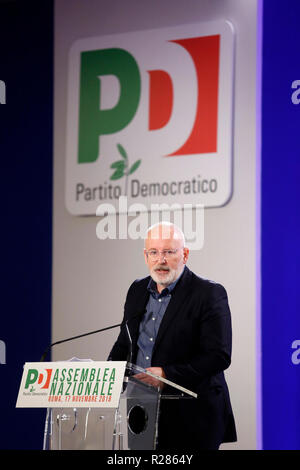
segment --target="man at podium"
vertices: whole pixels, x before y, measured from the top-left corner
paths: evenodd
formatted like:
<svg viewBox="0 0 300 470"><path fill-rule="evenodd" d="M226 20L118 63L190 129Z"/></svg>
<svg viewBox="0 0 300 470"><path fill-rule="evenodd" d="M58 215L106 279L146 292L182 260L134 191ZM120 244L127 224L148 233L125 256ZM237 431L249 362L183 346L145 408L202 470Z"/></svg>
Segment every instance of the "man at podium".
<svg viewBox="0 0 300 470"><path fill-rule="evenodd" d="M158 450L185 450L218 449L221 443L236 441L235 424L227 385L224 376L224 370L228 368L231 362L231 318L226 291L221 285L197 276L186 265L189 255L189 250L185 245L185 238L181 230L173 224L162 222L149 228L145 238L144 257L150 273L148 277L134 281L128 291L125 303L123 325L110 354L111 360L127 360L130 349L125 324L127 323L132 340L131 361L156 375L167 379L196 393L198 398L190 400L162 400L158 432ZM145 374L138 374L137 378L154 386L161 386L161 382ZM161 391L168 394L168 385Z"/></svg>

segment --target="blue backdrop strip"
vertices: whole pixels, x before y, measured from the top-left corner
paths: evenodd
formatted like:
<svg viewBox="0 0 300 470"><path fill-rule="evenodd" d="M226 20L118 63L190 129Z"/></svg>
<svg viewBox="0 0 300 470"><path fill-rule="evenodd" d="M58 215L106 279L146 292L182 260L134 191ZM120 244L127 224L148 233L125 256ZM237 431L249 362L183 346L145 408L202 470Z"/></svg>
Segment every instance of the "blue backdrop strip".
<svg viewBox="0 0 300 470"><path fill-rule="evenodd" d="M0 338L6 345L6 364L0 364L0 449L42 449L45 410L14 409L21 377L23 364L30 361L38 361L45 347L50 342L51 314L51 269L52 247L52 179L53 65L53 1L20 1L0 3L0 79L6 83L6 104L0 106L1 212L1 303Z"/></svg>
<svg viewBox="0 0 300 470"><path fill-rule="evenodd" d="M263 449L300 449L300 364L293 364L291 359L293 351L292 346L293 341L300 338L300 306L299 283L300 253L300 188L299 184L300 170L300 105L294 105L291 100L292 90L291 85L293 81L300 78L300 30L299 26L300 4L299 0L279 1L265 0L264 4L263 29L263 78L262 101L262 295L262 374L263 408Z"/></svg>

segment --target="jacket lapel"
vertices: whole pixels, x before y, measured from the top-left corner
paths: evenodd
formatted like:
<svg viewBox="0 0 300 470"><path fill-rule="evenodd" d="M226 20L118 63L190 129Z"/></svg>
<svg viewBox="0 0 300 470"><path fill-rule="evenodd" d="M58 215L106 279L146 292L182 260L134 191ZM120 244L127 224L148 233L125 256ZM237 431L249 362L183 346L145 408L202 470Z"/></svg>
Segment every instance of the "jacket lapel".
<svg viewBox="0 0 300 470"><path fill-rule="evenodd" d="M186 300L189 296L192 288L191 277L191 272L185 265L185 268L181 278L176 285L170 301L162 320L157 336L153 350L153 354L164 336L171 322L173 322L178 313L182 310Z"/></svg>
<svg viewBox="0 0 300 470"><path fill-rule="evenodd" d="M145 314L146 308L149 298L149 292L147 289L147 287L150 277L145 279L145 283L141 286L140 291L136 296L136 304L133 311L134 312L131 318L128 322L129 327L133 345L133 350L136 351L139 331L139 326L143 316Z"/></svg>

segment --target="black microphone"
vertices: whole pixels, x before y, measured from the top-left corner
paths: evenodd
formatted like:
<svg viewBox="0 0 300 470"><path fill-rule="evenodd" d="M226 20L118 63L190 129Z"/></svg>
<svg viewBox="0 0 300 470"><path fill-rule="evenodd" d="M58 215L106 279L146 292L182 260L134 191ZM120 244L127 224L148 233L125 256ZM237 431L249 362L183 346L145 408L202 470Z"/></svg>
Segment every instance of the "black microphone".
<svg viewBox="0 0 300 470"><path fill-rule="evenodd" d="M123 321L121 325L122 326L125 328L127 336L129 347L128 353L127 356L127 364L132 364L133 352L133 343L128 323L137 318L139 318L141 319L146 312L146 310L142 311L144 312L140 312L134 315L130 318L126 320L123 320ZM108 360L111 360L110 356L109 355Z"/></svg>
<svg viewBox="0 0 300 470"><path fill-rule="evenodd" d="M127 363L132 363L133 351L133 344L130 332L128 325L128 319L125 323L125 326L127 334L129 341L129 351L127 357Z"/></svg>
<svg viewBox="0 0 300 470"><path fill-rule="evenodd" d="M128 324L128 322L135 319L139 317L141 320L146 311L145 309L141 314L140 312L129 319L125 322L125 326L127 334L127 336L129 340L129 349L127 357L127 363L132 364L133 352L133 343L130 332Z"/></svg>
<svg viewBox="0 0 300 470"><path fill-rule="evenodd" d="M110 326L100 329L96 330L86 333L71 337L58 341L51 343L46 349L41 357L40 362L44 362L47 355L49 351L53 346L67 342L84 337L98 333L111 329L116 328L121 326L123 324L120 324L122 323Z"/></svg>

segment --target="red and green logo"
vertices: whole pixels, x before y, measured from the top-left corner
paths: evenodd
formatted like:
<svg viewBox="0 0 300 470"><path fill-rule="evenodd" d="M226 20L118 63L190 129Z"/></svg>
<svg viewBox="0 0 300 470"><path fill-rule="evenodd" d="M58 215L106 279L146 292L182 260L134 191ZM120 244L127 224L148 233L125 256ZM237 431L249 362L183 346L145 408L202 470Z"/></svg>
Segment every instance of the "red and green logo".
<svg viewBox="0 0 300 470"><path fill-rule="evenodd" d="M119 132L128 126L137 114L140 102L142 89L142 80L141 71L137 61L134 56L124 49L120 48L109 48L105 49L82 52L80 66L80 81L78 163L85 163L94 162L101 153L101 137ZM214 153L217 149L218 88L219 84L220 34L209 36L169 40L179 48L182 48L192 61L196 75L197 95L196 111L190 132L185 142L173 151L170 156L193 154ZM147 70L149 82L148 93L148 132L154 132L166 126L172 116L175 91L172 75L165 70L154 70ZM107 76L113 76L117 78L119 85L119 98L115 106L110 109L101 109L101 78ZM190 93L187 88L180 93Z"/></svg>
<svg viewBox="0 0 300 470"><path fill-rule="evenodd" d="M68 208L72 214L94 215L100 203L112 203L117 211L119 196L126 196L129 203L143 203L149 211L151 204L163 203L200 204L213 207L225 204L230 198L232 187L232 151L233 67L234 37L232 25L226 21L188 25L77 40L70 49L68 92L67 130L66 200ZM203 189L202 181L208 181L213 190L207 191L195 190L196 185ZM160 188L154 193L151 187ZM166 187L178 189L166 191Z"/></svg>
<svg viewBox="0 0 300 470"><path fill-rule="evenodd" d="M30 389L30 391L34 391L36 386L37 386L41 389L48 389L50 384L51 377L53 369L46 369L43 373L38 371L37 369L29 369L27 375L25 385L25 389Z"/></svg>

